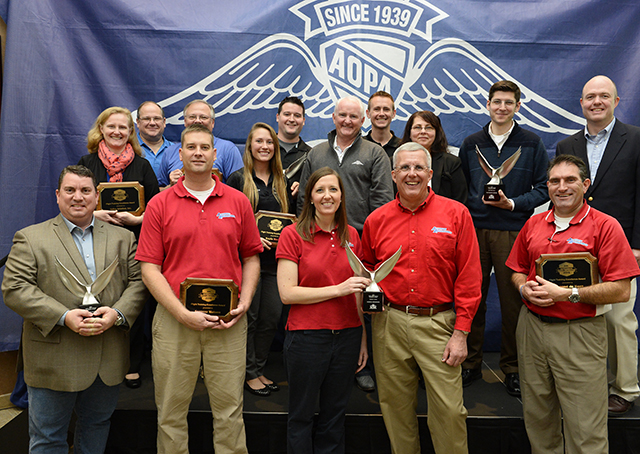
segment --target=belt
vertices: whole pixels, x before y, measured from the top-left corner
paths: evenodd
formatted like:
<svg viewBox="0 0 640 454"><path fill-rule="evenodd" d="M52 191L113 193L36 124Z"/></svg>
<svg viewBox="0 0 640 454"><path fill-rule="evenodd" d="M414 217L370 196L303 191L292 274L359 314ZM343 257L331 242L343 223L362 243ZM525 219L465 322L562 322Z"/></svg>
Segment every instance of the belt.
<svg viewBox="0 0 640 454"><path fill-rule="evenodd" d="M593 319L595 317L582 317L574 319L565 319L556 317L540 315L532 311L527 306L527 308L532 315L537 318L541 321L545 323L549 323L554 324L560 323L569 324L573 322L589 319Z"/></svg>
<svg viewBox="0 0 640 454"><path fill-rule="evenodd" d="M446 303L435 306L429 307L423 307L404 305L400 305L388 302L386 305L394 309L410 314L422 316L423 315L432 316L440 312L449 310L453 308L453 303Z"/></svg>

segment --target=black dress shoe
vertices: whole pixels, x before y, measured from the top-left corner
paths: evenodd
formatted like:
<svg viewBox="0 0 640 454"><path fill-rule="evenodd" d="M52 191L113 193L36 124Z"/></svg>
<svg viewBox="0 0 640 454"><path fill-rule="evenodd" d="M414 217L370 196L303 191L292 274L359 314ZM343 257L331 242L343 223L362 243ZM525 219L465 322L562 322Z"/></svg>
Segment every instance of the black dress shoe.
<svg viewBox="0 0 640 454"><path fill-rule="evenodd" d="M364 375L360 376L356 376L356 384L361 390L365 392L370 393L375 391L375 383L372 377L368 375Z"/></svg>
<svg viewBox="0 0 640 454"><path fill-rule="evenodd" d="M266 397L270 396L271 392L270 388L267 386L257 389L251 388L245 381L244 388L247 390L251 393L258 396L262 397Z"/></svg>
<svg viewBox="0 0 640 454"><path fill-rule="evenodd" d="M274 382L264 385L272 392L278 392L280 389L278 385Z"/></svg>
<svg viewBox="0 0 640 454"><path fill-rule="evenodd" d="M463 387L467 387L471 385L475 381L482 378L482 372L480 368L476 369L466 369L462 368L462 379Z"/></svg>
<svg viewBox="0 0 640 454"><path fill-rule="evenodd" d="M608 398L608 415L611 417L615 417L620 416L626 413L634 406L634 402L630 402L623 398L615 394L611 394Z"/></svg>
<svg viewBox="0 0 640 454"><path fill-rule="evenodd" d="M136 389L141 387L141 382L142 382L140 377L133 379L126 379L125 377L124 383L125 381L125 386L132 389Z"/></svg>
<svg viewBox="0 0 640 454"><path fill-rule="evenodd" d="M505 382L508 394L515 397L521 397L521 390L520 386L519 373L511 373L507 374L506 373Z"/></svg>

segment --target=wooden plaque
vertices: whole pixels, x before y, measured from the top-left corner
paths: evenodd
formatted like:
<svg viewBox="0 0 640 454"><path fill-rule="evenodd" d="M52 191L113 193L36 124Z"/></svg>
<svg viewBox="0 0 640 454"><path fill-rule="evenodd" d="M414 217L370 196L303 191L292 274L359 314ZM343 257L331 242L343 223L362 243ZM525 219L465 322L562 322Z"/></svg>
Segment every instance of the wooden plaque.
<svg viewBox="0 0 640 454"><path fill-rule="evenodd" d="M188 278L180 285L180 299L187 309L191 311L198 311L219 317L226 322L230 321L233 317L229 312L237 307L239 290L237 285L230 279Z"/></svg>
<svg viewBox="0 0 640 454"><path fill-rule="evenodd" d="M98 186L99 199L97 209L124 212L128 212L136 216L140 215L144 212L145 208L144 187L138 182L110 182L108 183L100 183Z"/></svg>

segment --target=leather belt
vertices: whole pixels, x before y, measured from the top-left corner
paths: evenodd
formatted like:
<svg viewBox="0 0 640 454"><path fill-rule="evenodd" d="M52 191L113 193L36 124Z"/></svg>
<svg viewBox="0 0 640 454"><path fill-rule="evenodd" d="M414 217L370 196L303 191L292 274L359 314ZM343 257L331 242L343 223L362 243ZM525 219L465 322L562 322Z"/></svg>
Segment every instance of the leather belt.
<svg viewBox="0 0 640 454"><path fill-rule="evenodd" d="M425 315L428 316L432 316L440 312L449 310L453 308L453 303L444 303L436 306L428 307L424 307L404 305L400 305L388 302L387 306L405 313L410 314L421 316Z"/></svg>
<svg viewBox="0 0 640 454"><path fill-rule="evenodd" d="M574 319L565 319L556 317L548 316L541 315L534 312L529 308L527 308L532 315L537 318L541 321L545 323L555 324L560 323L569 324L573 322L589 319L593 319L595 317L582 317Z"/></svg>

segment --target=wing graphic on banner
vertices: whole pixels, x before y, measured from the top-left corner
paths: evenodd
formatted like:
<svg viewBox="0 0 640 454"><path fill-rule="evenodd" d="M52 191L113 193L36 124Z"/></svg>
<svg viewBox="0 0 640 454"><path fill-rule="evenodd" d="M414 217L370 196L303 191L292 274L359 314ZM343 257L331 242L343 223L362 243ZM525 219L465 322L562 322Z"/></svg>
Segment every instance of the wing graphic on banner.
<svg viewBox="0 0 640 454"><path fill-rule="evenodd" d="M514 78L467 42L459 39L450 38L439 41L430 47L417 61L413 68L407 72L403 88L396 101L397 111L397 118L404 120L417 110L430 110L437 114L468 113L482 115L483 119L478 121L486 122L487 111L486 104L489 89L493 83L503 79L511 80L518 84L521 90L521 109L514 117L520 125L542 132L571 135L584 127L584 119L548 101Z"/></svg>
<svg viewBox="0 0 640 454"><path fill-rule="evenodd" d="M329 88L326 72L305 43L295 36L288 34L276 34L265 38L207 77L173 96L158 102L165 109L168 124L182 124L182 109L189 102L196 99L204 99L213 105L216 110L216 117L251 110L276 108L281 100L287 96L298 96L304 101L307 115L324 118L330 118L336 98Z"/></svg>

